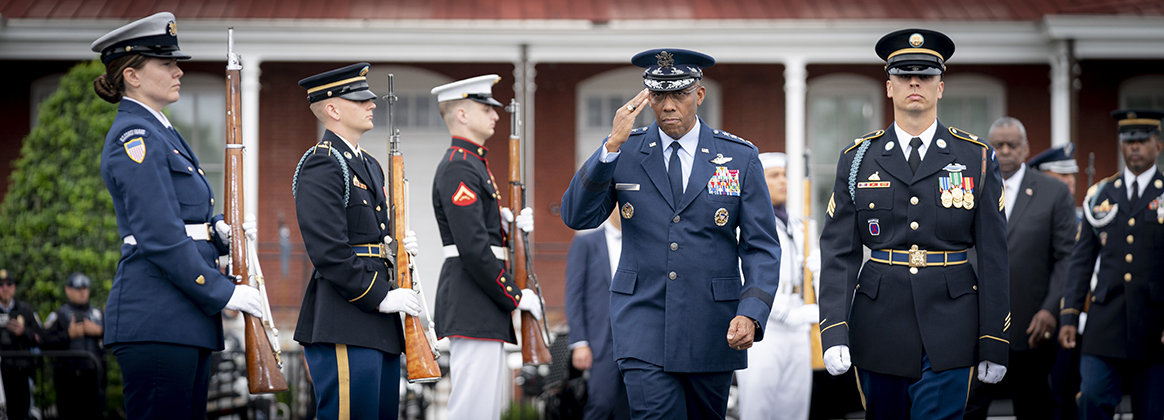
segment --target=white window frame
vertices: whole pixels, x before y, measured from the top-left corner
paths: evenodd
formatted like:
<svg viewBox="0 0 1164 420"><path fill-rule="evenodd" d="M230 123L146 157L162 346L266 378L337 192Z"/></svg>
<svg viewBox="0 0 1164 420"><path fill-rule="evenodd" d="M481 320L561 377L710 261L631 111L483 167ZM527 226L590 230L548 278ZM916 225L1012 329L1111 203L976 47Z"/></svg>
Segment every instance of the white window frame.
<svg viewBox="0 0 1164 420"><path fill-rule="evenodd" d="M60 81L63 77L65 73L57 73L37 78L30 86L30 120L29 124L30 130L38 125L39 109L42 103L59 88Z"/></svg>
<svg viewBox="0 0 1164 420"><path fill-rule="evenodd" d="M824 211L831 194L827 193L832 189L838 156L852 140L866 133L884 128L882 124L886 94L884 81L857 74L840 73L820 76L808 80L806 111L806 123L807 147L814 153L810 169L813 177L813 214L818 223L823 223ZM836 147L829 147L813 139L819 137L815 130L813 104L817 99L843 97L842 96L868 98L868 103L863 111L867 123L863 131L837 139Z"/></svg>
<svg viewBox="0 0 1164 420"><path fill-rule="evenodd" d="M987 106L985 127L973 127L963 126L955 121L941 121L946 127L954 126L983 137L987 136L989 127L998 118L1008 115L1006 106L1007 96L1006 84L998 78L976 73L965 73L943 76L944 88L942 98L938 102L939 116L941 112L942 102L948 102L953 99L970 98L986 98Z"/></svg>

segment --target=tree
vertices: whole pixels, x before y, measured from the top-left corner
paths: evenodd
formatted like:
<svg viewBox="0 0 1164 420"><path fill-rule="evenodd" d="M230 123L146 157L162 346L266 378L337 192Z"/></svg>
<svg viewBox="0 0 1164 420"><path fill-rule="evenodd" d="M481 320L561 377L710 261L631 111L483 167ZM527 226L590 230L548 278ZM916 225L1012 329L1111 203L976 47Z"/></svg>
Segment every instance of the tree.
<svg viewBox="0 0 1164 420"><path fill-rule="evenodd" d="M102 62L96 60L75 65L60 81L58 90L41 104L37 124L24 140L19 158L15 161L8 190L0 209L0 266L10 271L18 281L18 297L33 306L42 318L66 301L63 290L66 277L72 272L79 271L91 277L91 301L103 307L111 286L120 254L120 240L111 198L100 175L100 159L105 137L116 115L117 107L100 99L93 90L93 80L105 71Z"/></svg>

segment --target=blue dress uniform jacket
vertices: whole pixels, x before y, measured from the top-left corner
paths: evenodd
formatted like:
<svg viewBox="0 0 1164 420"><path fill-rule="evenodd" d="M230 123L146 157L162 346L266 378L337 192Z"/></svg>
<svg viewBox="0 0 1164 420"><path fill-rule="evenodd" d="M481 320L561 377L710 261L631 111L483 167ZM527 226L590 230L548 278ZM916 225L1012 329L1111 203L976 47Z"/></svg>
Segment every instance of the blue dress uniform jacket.
<svg viewBox="0 0 1164 420"><path fill-rule="evenodd" d="M1061 316L1061 325L1078 325L1079 315L1084 306L1095 261L1099 257L1097 281L1088 310L1087 326L1081 349L1084 354L1120 359L1145 360L1155 363L1164 362L1164 345L1160 342L1164 329L1164 247L1164 212L1160 208L1164 203L1164 178L1158 170L1134 207L1128 201L1128 186L1120 174L1102 181L1090 188L1084 203L1099 220L1105 219L1104 213L1116 213L1098 227L1085 217L1072 256L1064 293L1065 298Z"/></svg>
<svg viewBox="0 0 1164 420"><path fill-rule="evenodd" d="M494 340L517 343L511 313L519 304L522 292L513 282L504 261L497 258L490 247L505 247L505 239L499 205L500 196L488 166L486 156L488 149L470 141L454 137L451 144L437 167L432 196L434 209L443 246L455 245L459 256L446 258L442 266L438 287L435 313L436 333L438 337L457 337Z"/></svg>
<svg viewBox="0 0 1164 420"><path fill-rule="evenodd" d="M295 179L295 200L297 217L306 250L314 268L303 299L294 339L303 344L321 343L344 344L369 348L392 354L400 354L403 350L403 335L399 314L378 313L378 306L390 290L395 287L391 260L375 256L358 256L354 245L380 245L388 231L388 211L384 190L384 173L378 161L365 151L357 158L344 141L330 131L325 131L322 140L304 155Z"/></svg>
<svg viewBox="0 0 1164 420"><path fill-rule="evenodd" d="M972 366L985 359L1005 366L1008 360L1009 276L1005 217L1002 210L1003 183L992 149L971 134L939 124L916 174L912 173L892 128L863 137L840 155L832 197L829 201L821 239L822 265L820 302L823 349L838 345L850 345L853 365L871 372L920 379L923 351L935 372ZM862 244L872 250L908 250L915 245L925 251L961 251L975 246L978 257L978 276L970 264L919 267L914 275L908 265L891 265L870 261L863 264ZM975 202L972 209L943 206L941 195L943 183L955 172L972 179ZM850 172L863 144L869 145L859 165L853 187L849 182Z"/></svg>
<svg viewBox="0 0 1164 420"><path fill-rule="evenodd" d="M601 146L575 175L563 197L561 211L563 222L573 229L593 228L601 224L617 205L622 218L623 252L611 285L611 317L616 359L633 358L662 367L665 372L720 372L742 369L747 365L746 352L730 348L725 335L732 319L740 314L759 322L754 340L761 341L778 283L780 251L770 200L756 148L738 137L702 124L686 191L678 203L674 203L663 155L667 145L661 141L657 124L633 130L617 158L607 164L599 161L606 150Z"/></svg>
<svg viewBox="0 0 1164 420"><path fill-rule="evenodd" d="M234 291L234 283L219 271L217 257L227 252L214 241L192 240L183 225L206 223L210 226L222 216L213 216L213 193L196 157L182 137L174 130L167 128L143 106L133 101L123 100L105 142L102 154L101 175L111 195L121 238L134 235L137 245L123 244L117 270L106 306L105 345L136 342L160 342L223 350L223 335L220 314Z"/></svg>

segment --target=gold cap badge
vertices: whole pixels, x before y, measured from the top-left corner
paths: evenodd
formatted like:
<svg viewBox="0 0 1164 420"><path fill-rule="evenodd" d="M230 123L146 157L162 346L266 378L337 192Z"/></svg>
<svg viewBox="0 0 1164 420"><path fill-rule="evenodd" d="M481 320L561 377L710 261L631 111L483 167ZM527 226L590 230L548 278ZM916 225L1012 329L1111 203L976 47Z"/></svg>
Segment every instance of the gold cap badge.
<svg viewBox="0 0 1164 420"><path fill-rule="evenodd" d="M924 37L919 33L914 33L909 37L909 41L910 45L916 48L921 46L924 42Z"/></svg>

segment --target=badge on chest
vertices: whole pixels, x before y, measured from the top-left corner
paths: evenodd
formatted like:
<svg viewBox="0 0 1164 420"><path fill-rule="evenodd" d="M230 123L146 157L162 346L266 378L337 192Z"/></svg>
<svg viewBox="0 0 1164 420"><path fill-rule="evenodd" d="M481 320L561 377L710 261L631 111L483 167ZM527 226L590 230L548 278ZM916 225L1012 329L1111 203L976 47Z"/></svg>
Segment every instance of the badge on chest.
<svg viewBox="0 0 1164 420"><path fill-rule="evenodd" d="M965 165L954 163L942 168L948 172L948 176L938 178L941 193L940 198L942 206L946 208L958 208L970 210L974 208L975 204L974 191L974 184L973 177L967 176L963 176L962 171L966 169Z"/></svg>
<svg viewBox="0 0 1164 420"><path fill-rule="evenodd" d="M710 179L708 183L708 193L712 195L733 196L740 196L739 170L730 170L723 166L717 166L714 174Z"/></svg>

